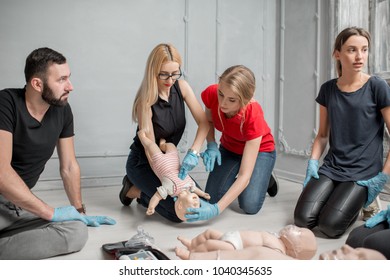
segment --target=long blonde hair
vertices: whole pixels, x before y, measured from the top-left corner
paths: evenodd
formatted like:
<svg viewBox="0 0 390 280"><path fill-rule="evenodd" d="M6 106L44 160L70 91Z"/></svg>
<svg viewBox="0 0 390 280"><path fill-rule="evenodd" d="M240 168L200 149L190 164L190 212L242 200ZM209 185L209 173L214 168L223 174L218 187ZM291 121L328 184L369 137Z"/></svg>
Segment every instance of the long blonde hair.
<svg viewBox="0 0 390 280"><path fill-rule="evenodd" d="M253 99L255 93L256 85L255 76L253 72L248 68L242 65L235 65L227 68L219 78L219 85L223 84L227 86L235 95L239 99L240 105L240 110L239 114L243 114L241 116L240 130L242 134L242 128L245 121L245 108L248 103ZM219 104L218 107L218 111L219 117L223 127L223 124L220 113Z"/></svg>
<svg viewBox="0 0 390 280"><path fill-rule="evenodd" d="M370 33L364 29L362 28L357 27L353 26L355 27L349 27L340 32L337 37L334 44L333 55L334 56L336 51L341 51L341 49L344 44L350 37L354 35L358 36L362 36L366 38L368 42L368 47L370 47L371 39ZM343 76L342 75L342 66L340 61L336 59L336 70L339 77Z"/></svg>
<svg viewBox="0 0 390 280"><path fill-rule="evenodd" d="M151 106L157 102L158 98L158 88L157 77L163 64L167 62L177 62L181 66L182 61L179 53L175 47L171 44L167 43L163 43L158 45L153 49L148 58L143 79L139 88L136 95L133 105L132 114L132 118L134 122L139 122L138 116L138 112L141 112L141 121L143 126L142 128L148 131L150 127L147 127L148 121L148 116L147 112L149 112Z"/></svg>

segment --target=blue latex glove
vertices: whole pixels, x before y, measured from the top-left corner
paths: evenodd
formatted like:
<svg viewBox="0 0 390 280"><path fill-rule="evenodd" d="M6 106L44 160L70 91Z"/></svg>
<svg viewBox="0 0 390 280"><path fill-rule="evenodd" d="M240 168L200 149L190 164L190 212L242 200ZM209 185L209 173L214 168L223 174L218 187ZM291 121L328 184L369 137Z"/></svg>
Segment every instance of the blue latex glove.
<svg viewBox="0 0 390 280"><path fill-rule="evenodd" d="M221 165L221 154L218 148L218 146L216 142L210 142L208 143L207 144L207 149L202 153L199 155L203 158L203 162L205 166L207 172L209 172L213 171L216 159L218 165Z"/></svg>
<svg viewBox="0 0 390 280"><path fill-rule="evenodd" d="M312 177L316 179L319 179L318 171L319 161L314 159L310 159L308 162L308 164L306 172L306 177L303 183L303 187L306 187L307 183L309 182Z"/></svg>
<svg viewBox="0 0 390 280"><path fill-rule="evenodd" d="M188 172L198 165L198 156L191 152L187 152L187 153L183 160L178 176L181 180L185 180L184 179L188 174Z"/></svg>
<svg viewBox="0 0 390 280"><path fill-rule="evenodd" d="M389 203L387 210L383 210L377 214L366 221L365 226L366 227L371 228L382 222L387 220L387 222L390 226L390 205Z"/></svg>
<svg viewBox="0 0 390 280"><path fill-rule="evenodd" d="M87 221L87 226L98 227L101 225L115 225L116 223L117 222L113 219L109 217L105 216L85 216L85 217Z"/></svg>
<svg viewBox="0 0 390 280"><path fill-rule="evenodd" d="M103 216L90 216L82 215L76 210L74 206L68 206L64 207L59 207L54 209L54 213L52 218L51 221L53 222L57 222L68 221L77 220L81 221L88 226L98 227L102 224L105 224L112 225L116 223L116 221L110 218Z"/></svg>
<svg viewBox="0 0 390 280"><path fill-rule="evenodd" d="M208 220L214 217L219 215L220 211L217 203L213 204L207 203L209 202L202 200L204 199L200 199L200 207L198 208L187 208L187 212L190 214L186 214L185 217L187 222L194 222L204 220Z"/></svg>
<svg viewBox="0 0 390 280"><path fill-rule="evenodd" d="M86 224L89 222L85 219L85 216L81 215L75 208L74 206L66 206L64 207L59 207L54 209L54 213L53 216L51 220L53 222L57 222L68 221L77 220L81 221Z"/></svg>
<svg viewBox="0 0 390 280"><path fill-rule="evenodd" d="M375 199L380 192L381 192L384 187L384 186L388 181L390 176L384 173L380 172L376 175L376 176L368 180L362 180L355 182L360 185L367 187L368 195L368 197L364 207L368 207Z"/></svg>

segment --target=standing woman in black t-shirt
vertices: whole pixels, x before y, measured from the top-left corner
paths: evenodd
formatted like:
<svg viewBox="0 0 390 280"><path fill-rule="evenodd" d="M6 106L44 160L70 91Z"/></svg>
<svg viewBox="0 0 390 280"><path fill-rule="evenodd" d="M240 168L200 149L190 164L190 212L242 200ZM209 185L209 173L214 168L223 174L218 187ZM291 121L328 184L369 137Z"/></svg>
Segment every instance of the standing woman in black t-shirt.
<svg viewBox="0 0 390 280"><path fill-rule="evenodd" d="M185 104L187 105L198 126L194 141L183 160L178 178L184 179L188 172L198 164L199 151L208 133L209 127L205 113L188 83L184 80L178 80L182 76L181 67L182 63L180 55L175 47L170 44L159 44L151 52L148 59L143 80L134 101L132 116L134 121L138 123L137 131L141 129L146 130L148 139L154 139L158 144L161 138L177 146L182 137L186 125L185 110ZM123 186L119 194L119 198L123 205L128 206L135 197L142 206L148 207L149 201L155 192L157 187L162 184L152 170L145 154L144 148L136 135L129 154L126 166L126 175L123 180ZM175 214L173 199L169 197L160 202L155 211L172 222L182 222Z"/></svg>
<svg viewBox="0 0 390 280"><path fill-rule="evenodd" d="M383 166L383 143L384 123L390 128L390 88L384 80L378 77L369 75L363 72L364 67L368 59L368 51L370 44L370 34L362 28L352 27L345 29L337 36L333 52L339 77L328 81L323 84L316 100L320 107L320 116L319 129L312 148L311 158L308 163L304 188L297 203L294 214L295 224L301 227L313 228L317 226L322 233L331 238L339 238L355 222L363 206L368 206L375 198L389 179L390 169L389 155ZM318 168L320 159L328 143L329 148L322 165Z"/></svg>

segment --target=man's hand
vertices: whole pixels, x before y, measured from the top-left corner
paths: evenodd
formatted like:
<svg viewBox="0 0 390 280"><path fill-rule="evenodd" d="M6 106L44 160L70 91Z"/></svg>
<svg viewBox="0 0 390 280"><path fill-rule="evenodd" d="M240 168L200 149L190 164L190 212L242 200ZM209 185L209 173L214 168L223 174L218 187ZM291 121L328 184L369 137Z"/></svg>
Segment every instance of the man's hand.
<svg viewBox="0 0 390 280"><path fill-rule="evenodd" d="M54 213L52 218L51 221L53 222L57 222L68 221L77 220L82 222L88 226L97 227L103 224L112 225L116 224L116 221L114 219L104 216L88 216L80 214L75 208L74 206L66 206L64 207L59 207L54 209Z"/></svg>

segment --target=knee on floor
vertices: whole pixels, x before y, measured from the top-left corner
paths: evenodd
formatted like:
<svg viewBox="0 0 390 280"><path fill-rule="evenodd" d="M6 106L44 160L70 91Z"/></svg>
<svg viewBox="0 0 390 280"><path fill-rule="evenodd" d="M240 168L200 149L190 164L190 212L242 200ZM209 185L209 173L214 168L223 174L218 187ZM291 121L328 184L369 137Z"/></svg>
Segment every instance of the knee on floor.
<svg viewBox="0 0 390 280"><path fill-rule="evenodd" d="M334 239L341 237L345 232L347 228L339 222L331 219L326 219L325 221L321 220L319 221L318 228L320 231L328 237L331 238L336 238Z"/></svg>
<svg viewBox="0 0 390 280"><path fill-rule="evenodd" d="M61 230L63 237L64 238L67 245L66 253L70 253L80 251L85 245L88 239L88 229L86 225L82 222L78 221L68 221L70 222L62 223Z"/></svg>
<svg viewBox="0 0 390 280"><path fill-rule="evenodd" d="M316 219L312 217L307 215L303 212L297 211L295 211L294 216L294 224L299 227L307 228L311 229L315 227L316 225Z"/></svg>
<svg viewBox="0 0 390 280"><path fill-rule="evenodd" d="M240 207L246 214L250 215L254 215L258 213L262 207L262 205L260 206L250 205L246 205L248 206L240 206Z"/></svg>

